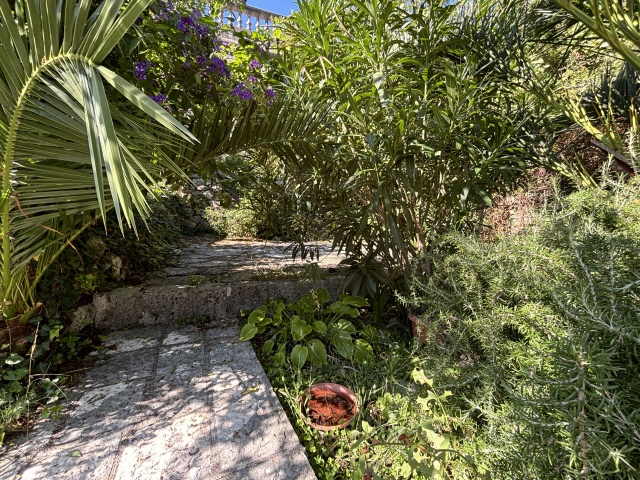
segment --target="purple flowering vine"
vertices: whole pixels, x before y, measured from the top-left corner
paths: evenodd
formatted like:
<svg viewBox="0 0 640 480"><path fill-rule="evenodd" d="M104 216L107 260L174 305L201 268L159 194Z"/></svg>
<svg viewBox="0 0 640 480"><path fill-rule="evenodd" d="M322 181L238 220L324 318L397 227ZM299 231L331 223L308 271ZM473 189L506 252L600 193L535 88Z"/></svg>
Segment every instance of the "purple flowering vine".
<svg viewBox="0 0 640 480"><path fill-rule="evenodd" d="M276 92L271 88L267 88L265 91L265 94L267 98L267 106L272 106L275 101L277 98Z"/></svg>
<svg viewBox="0 0 640 480"><path fill-rule="evenodd" d="M148 69L152 66L152 63L146 60L142 61L140 61L135 63L135 77L141 80L146 80L147 78L147 73Z"/></svg>
<svg viewBox="0 0 640 480"><path fill-rule="evenodd" d="M255 59L254 59L250 61L249 68L253 70L257 70L261 68L261 64L259 60Z"/></svg>
<svg viewBox="0 0 640 480"><path fill-rule="evenodd" d="M156 102L156 103L161 104L165 102L166 102L167 98L165 94L161 93L160 93L156 95L150 95L150 98Z"/></svg>
<svg viewBox="0 0 640 480"><path fill-rule="evenodd" d="M253 98L253 94L250 90L246 88L245 84L241 81L240 83L236 85L236 87L232 90L231 95L236 97L242 100L249 100Z"/></svg>

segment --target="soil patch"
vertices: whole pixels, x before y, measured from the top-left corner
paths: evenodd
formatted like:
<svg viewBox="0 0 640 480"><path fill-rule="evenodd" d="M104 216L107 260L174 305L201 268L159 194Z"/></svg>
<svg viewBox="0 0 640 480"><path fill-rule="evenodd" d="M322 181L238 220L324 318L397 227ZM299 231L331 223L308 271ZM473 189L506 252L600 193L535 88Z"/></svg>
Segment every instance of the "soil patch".
<svg viewBox="0 0 640 480"><path fill-rule="evenodd" d="M304 413L313 424L323 426L337 426L345 424L351 420L355 413L355 404L342 396L328 389L316 389L311 392L308 400L304 408Z"/></svg>

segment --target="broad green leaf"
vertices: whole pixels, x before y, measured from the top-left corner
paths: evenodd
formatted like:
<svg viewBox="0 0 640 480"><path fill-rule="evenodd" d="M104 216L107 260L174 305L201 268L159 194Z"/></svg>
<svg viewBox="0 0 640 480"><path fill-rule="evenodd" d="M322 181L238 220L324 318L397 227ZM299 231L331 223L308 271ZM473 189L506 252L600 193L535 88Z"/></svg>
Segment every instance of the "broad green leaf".
<svg viewBox="0 0 640 480"><path fill-rule="evenodd" d="M257 323L261 321L265 318L266 310L267 312L267 306L263 306L253 311L252 311L248 318L248 323L252 324Z"/></svg>
<svg viewBox="0 0 640 480"><path fill-rule="evenodd" d="M340 297L340 301L345 304L355 307L366 307L371 306L364 298L347 294L341 294Z"/></svg>
<svg viewBox="0 0 640 480"><path fill-rule="evenodd" d="M5 360L6 365L15 365L23 361L24 361L24 357L21 356L15 353L11 353Z"/></svg>
<svg viewBox="0 0 640 480"><path fill-rule="evenodd" d="M315 332L322 334L326 333L327 329L327 326L325 322L319 320L315 321L314 320L312 327Z"/></svg>
<svg viewBox="0 0 640 480"><path fill-rule="evenodd" d="M284 365L286 360L286 356L284 351L278 351L274 356L274 361L276 364L280 366Z"/></svg>
<svg viewBox="0 0 640 480"><path fill-rule="evenodd" d="M291 353L291 357L292 363L297 369L301 369L306 362L308 355L308 347L300 345L296 345L293 349Z"/></svg>
<svg viewBox="0 0 640 480"><path fill-rule="evenodd" d="M330 300L330 295L328 291L324 288L320 288L315 291L315 294L319 304L322 305L326 303Z"/></svg>
<svg viewBox="0 0 640 480"><path fill-rule="evenodd" d="M425 411L430 409L429 402L430 400L431 399L418 396L416 400L416 403L421 406L422 409L425 410Z"/></svg>
<svg viewBox="0 0 640 480"><path fill-rule="evenodd" d="M344 330L338 329L331 332L331 342L334 347L339 354L345 358L350 359L352 358L353 350L353 343L351 335Z"/></svg>
<svg viewBox="0 0 640 480"><path fill-rule="evenodd" d="M342 319L341 319L336 322L335 321L334 328L338 329L343 330L350 334L355 334L356 330L354 326L350 321Z"/></svg>
<svg viewBox="0 0 640 480"><path fill-rule="evenodd" d="M364 433L368 435L374 432L375 429L366 421L363 420L361 424L362 430Z"/></svg>
<svg viewBox="0 0 640 480"><path fill-rule="evenodd" d="M240 336L240 341L247 341L253 338L257 334L258 330L257 326L254 324L247 324L242 328Z"/></svg>
<svg viewBox="0 0 640 480"><path fill-rule="evenodd" d="M330 305L329 310L333 312L338 313L341 315L346 315L352 318L355 318L359 316L359 311L355 308L345 303L341 300L335 302Z"/></svg>
<svg viewBox="0 0 640 480"><path fill-rule="evenodd" d="M316 339L311 339L307 344L309 356L308 357L309 361L315 365L324 365L327 361L327 355L325 346L320 340Z"/></svg>
<svg viewBox="0 0 640 480"><path fill-rule="evenodd" d="M370 344L364 340L360 339L356 339L353 345L353 358L355 362L359 363L363 363L367 361L372 361L374 357L373 356L373 350Z"/></svg>
<svg viewBox="0 0 640 480"><path fill-rule="evenodd" d="M412 469L408 462L404 462L401 466L399 473L402 478L410 478L412 474Z"/></svg>
<svg viewBox="0 0 640 480"><path fill-rule="evenodd" d="M313 331L313 327L309 325L303 320L296 316L295 315L291 325L291 332L292 336L296 341L300 341L306 336Z"/></svg>
<svg viewBox="0 0 640 480"><path fill-rule="evenodd" d="M298 300L298 305L302 306L305 312L307 313L311 313L317 311L318 307L318 306L315 300L312 296L307 294L300 298L299 302Z"/></svg>
<svg viewBox="0 0 640 480"><path fill-rule="evenodd" d="M21 369L12 370L5 373L3 377L4 380L11 381L16 381L20 380L28 375L29 371L29 370L25 368L21 368Z"/></svg>
<svg viewBox="0 0 640 480"><path fill-rule="evenodd" d="M262 348L262 354L265 356L269 354L270 354L273 349L274 345L275 342L272 340L267 340L264 344Z"/></svg>

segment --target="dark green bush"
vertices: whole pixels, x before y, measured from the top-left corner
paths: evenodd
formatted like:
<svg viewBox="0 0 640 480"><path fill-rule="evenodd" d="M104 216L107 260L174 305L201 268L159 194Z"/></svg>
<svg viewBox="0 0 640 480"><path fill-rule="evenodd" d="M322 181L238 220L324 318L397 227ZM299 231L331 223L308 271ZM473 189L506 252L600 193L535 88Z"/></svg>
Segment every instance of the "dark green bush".
<svg viewBox="0 0 640 480"><path fill-rule="evenodd" d="M637 478L640 473L640 366L638 354L640 343L640 181L579 192L559 201L554 210L540 219L536 228L517 236L485 244L462 236L450 236L435 259L431 278L413 277L411 294L404 301L422 312L421 319L428 324L428 344L421 352L421 362L438 384L453 389L454 398L467 398L457 406L476 420L479 435L475 453L491 464L495 478Z"/></svg>

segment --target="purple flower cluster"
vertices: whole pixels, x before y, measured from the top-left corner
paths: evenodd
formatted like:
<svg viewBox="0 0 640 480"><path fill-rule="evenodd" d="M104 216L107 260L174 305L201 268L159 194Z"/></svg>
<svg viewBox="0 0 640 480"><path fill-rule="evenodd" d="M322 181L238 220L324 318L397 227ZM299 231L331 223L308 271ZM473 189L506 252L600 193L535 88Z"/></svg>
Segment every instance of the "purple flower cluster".
<svg viewBox="0 0 640 480"><path fill-rule="evenodd" d="M242 81L241 83L237 84L235 88L232 90L231 95L236 97L242 100L249 100L253 98L253 96L252 92L248 89L246 87Z"/></svg>
<svg viewBox="0 0 640 480"><path fill-rule="evenodd" d="M171 17L175 16L176 12L175 6L172 4L171 0L167 0L167 2L161 1L159 3L160 9L156 15L155 14L154 20L158 21L161 20L167 20Z"/></svg>
<svg viewBox="0 0 640 480"><path fill-rule="evenodd" d="M177 29L186 34L193 33L201 40L204 40L212 35L208 26L200 22L202 15L201 11L196 10L189 16L180 17L176 25Z"/></svg>
<svg viewBox="0 0 640 480"><path fill-rule="evenodd" d="M257 70L261 68L261 64L258 59L254 59L250 61L249 68L253 70Z"/></svg>
<svg viewBox="0 0 640 480"><path fill-rule="evenodd" d="M201 40L207 38L210 34L209 30L206 26L199 23L194 24L194 31L197 37Z"/></svg>
<svg viewBox="0 0 640 480"><path fill-rule="evenodd" d="M156 103L161 104L165 102L166 102L167 98L165 94L160 93L156 95L150 95L150 98L156 102Z"/></svg>
<svg viewBox="0 0 640 480"><path fill-rule="evenodd" d="M210 65L205 66L205 71L216 74L221 77L228 77L230 74L230 72L225 61L216 57L212 57Z"/></svg>
<svg viewBox="0 0 640 480"><path fill-rule="evenodd" d="M248 77L246 81L250 83L257 83L258 81L258 79L254 76L252 75Z"/></svg>
<svg viewBox="0 0 640 480"><path fill-rule="evenodd" d="M194 18L192 16L188 17L181 17L177 24L177 29L183 32L184 33L189 33L194 26L195 22Z"/></svg>
<svg viewBox="0 0 640 480"><path fill-rule="evenodd" d="M271 106L277 98L276 92L272 89L268 87L265 91L265 94L267 98L267 106Z"/></svg>
<svg viewBox="0 0 640 480"><path fill-rule="evenodd" d="M152 65L150 61L144 60L145 61L136 62L135 65L135 77L141 80L146 80L147 76L147 72L150 66L151 67Z"/></svg>

